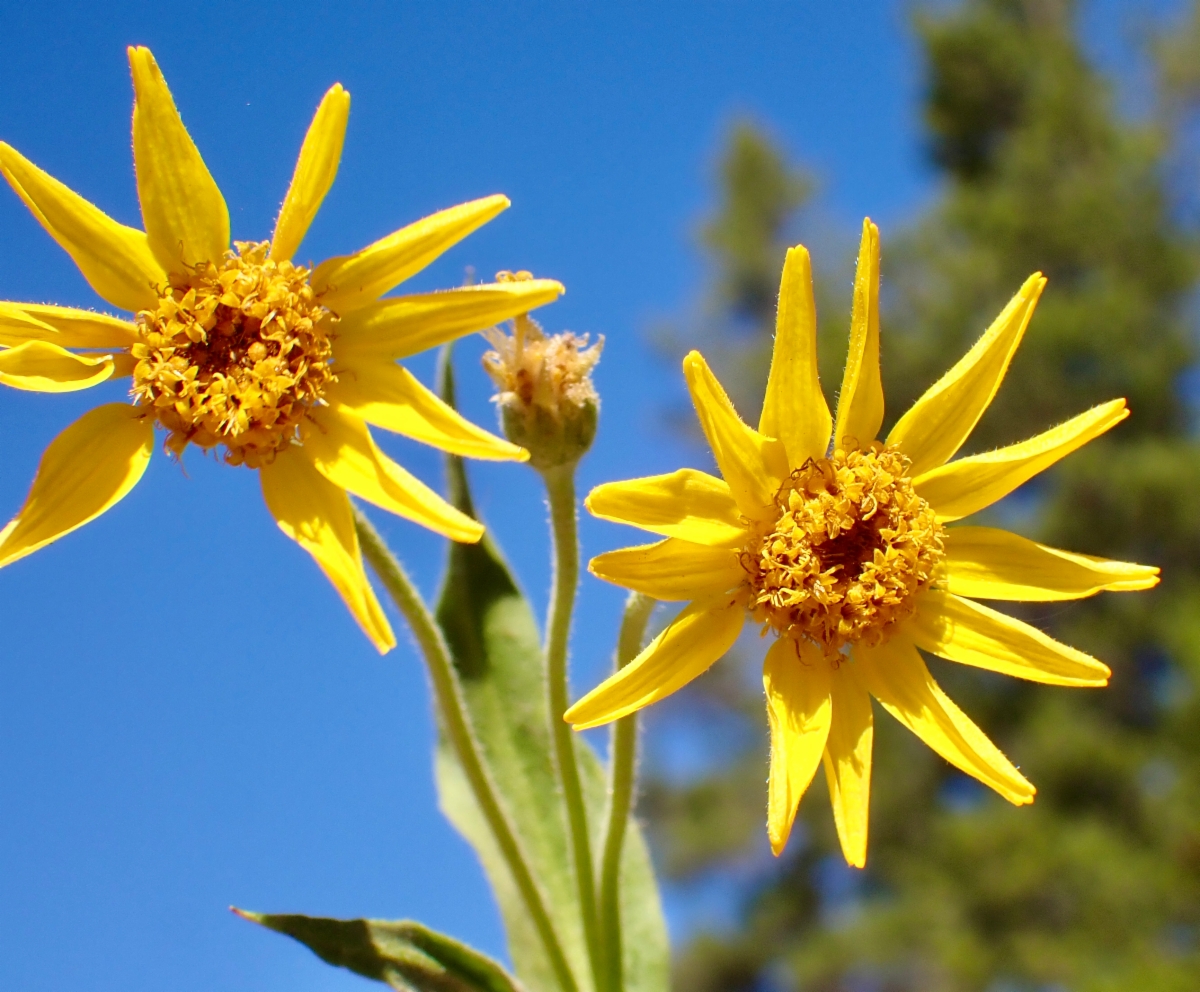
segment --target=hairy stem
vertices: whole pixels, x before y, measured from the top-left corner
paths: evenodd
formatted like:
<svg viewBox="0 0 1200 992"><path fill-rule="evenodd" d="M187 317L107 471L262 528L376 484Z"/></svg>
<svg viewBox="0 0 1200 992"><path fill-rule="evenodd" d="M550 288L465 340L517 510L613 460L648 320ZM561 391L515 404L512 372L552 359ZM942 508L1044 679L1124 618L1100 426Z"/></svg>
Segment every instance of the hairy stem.
<svg viewBox="0 0 1200 992"><path fill-rule="evenodd" d="M597 988L603 987L600 977L602 955L600 950L593 868L587 814L581 786L572 729L562 720L568 705L568 646L579 567L574 480L575 464L571 463L542 472L547 491L553 542L553 575L551 597L546 627L546 645L549 718L560 780L567 812L569 833L585 936Z"/></svg>
<svg viewBox="0 0 1200 992"><path fill-rule="evenodd" d="M609 808L603 843L598 906L601 943L605 956L603 972L607 979L607 992L623 992L623 971L620 908L620 868L624 841L633 798L637 747L637 714L632 714L617 721L613 726L610 747ZM641 649L647 623L656 603L653 599L635 591L627 599L618 639L615 667L620 670L637 656Z"/></svg>
<svg viewBox="0 0 1200 992"><path fill-rule="evenodd" d="M448 646L432 615L403 567L365 516L355 507L355 524L363 552L408 623L424 657L431 677L443 727L454 748L478 804L507 863L540 937L563 992L579 992L554 926L528 863L521 849L514 829L502 807L481 759L479 746L472 733Z"/></svg>

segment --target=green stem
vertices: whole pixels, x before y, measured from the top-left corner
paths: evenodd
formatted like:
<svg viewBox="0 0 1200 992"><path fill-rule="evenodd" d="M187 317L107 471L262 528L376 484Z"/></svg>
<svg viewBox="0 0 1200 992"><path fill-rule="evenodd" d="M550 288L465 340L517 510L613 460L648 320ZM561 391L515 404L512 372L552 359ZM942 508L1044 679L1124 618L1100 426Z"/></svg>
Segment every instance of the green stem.
<svg viewBox="0 0 1200 992"><path fill-rule="evenodd" d="M544 945L548 957L564 992L579 991L547 909L519 843L480 757L480 749L472 733L448 646L437 624L405 570L361 511L355 507L355 524L363 552L408 623L427 663L445 731L451 742L481 810L493 834Z"/></svg>
<svg viewBox="0 0 1200 992"><path fill-rule="evenodd" d="M579 567L574 480L575 463L544 470L542 474L547 490L553 540L553 572L551 599L546 627L546 645L549 717L559 775L563 792L585 937L597 989L603 987L600 977L601 960L593 869L587 815L583 797L572 730L562 718L568 707L568 646Z"/></svg>
<svg viewBox="0 0 1200 992"><path fill-rule="evenodd" d="M606 958L603 970L608 979L608 992L623 992L623 971L619 889L622 850L633 798L637 744L637 714L632 714L617 721L613 727L610 748L610 800L602 853L599 896L599 917L601 942ZM657 601L635 591L627 600L619 634L616 657L616 669L620 670L637 656L641 649L647 623Z"/></svg>

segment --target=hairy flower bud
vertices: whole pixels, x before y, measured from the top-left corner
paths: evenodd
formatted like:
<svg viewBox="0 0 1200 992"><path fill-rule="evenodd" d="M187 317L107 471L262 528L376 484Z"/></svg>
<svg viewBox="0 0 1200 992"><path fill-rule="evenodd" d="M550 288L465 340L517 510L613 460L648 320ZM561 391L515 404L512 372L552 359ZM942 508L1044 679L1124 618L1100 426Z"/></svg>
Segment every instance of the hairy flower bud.
<svg viewBox="0 0 1200 992"><path fill-rule="evenodd" d="M588 347L588 336L566 332L547 336L534 319L523 313L512 320L512 336L496 327L482 333L494 348L483 356L484 367L497 386L496 401L504 434L513 442L529 450L531 465L542 471L578 461L591 446L597 427L599 401L590 373L599 360L604 340L600 335L596 343ZM531 279L528 272L497 273L497 282Z"/></svg>

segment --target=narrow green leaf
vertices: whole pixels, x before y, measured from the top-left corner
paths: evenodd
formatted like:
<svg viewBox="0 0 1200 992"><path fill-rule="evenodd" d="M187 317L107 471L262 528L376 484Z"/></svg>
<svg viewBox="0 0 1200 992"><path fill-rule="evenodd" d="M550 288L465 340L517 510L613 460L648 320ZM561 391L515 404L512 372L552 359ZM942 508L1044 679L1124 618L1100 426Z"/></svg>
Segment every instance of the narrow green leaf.
<svg viewBox="0 0 1200 992"><path fill-rule="evenodd" d="M489 534L477 545L452 544L436 615L451 650L472 724L490 774L513 823L543 893L581 990L592 989L568 840L565 809L554 768L546 702L545 665L535 616ZM478 853L501 906L515 972L532 991L549 992L558 988L536 932L448 743L443 740L438 749L436 767L441 809ZM668 985L668 947L657 887L641 832L632 823L625 846L622 870L626 992L665 992ZM606 786L600 760L581 736L576 741L595 845L605 816ZM475 515L462 459L448 458L450 501L465 513ZM453 389L448 354L444 354L441 373L443 398L453 405ZM540 510L531 507L531 528L542 524Z"/></svg>
<svg viewBox="0 0 1200 992"><path fill-rule="evenodd" d="M328 963L384 983L401 992L522 992L521 986L494 960L455 940L412 921L388 921L365 919L346 920L290 914L276 915L235 910L240 916L293 938L303 944Z"/></svg>

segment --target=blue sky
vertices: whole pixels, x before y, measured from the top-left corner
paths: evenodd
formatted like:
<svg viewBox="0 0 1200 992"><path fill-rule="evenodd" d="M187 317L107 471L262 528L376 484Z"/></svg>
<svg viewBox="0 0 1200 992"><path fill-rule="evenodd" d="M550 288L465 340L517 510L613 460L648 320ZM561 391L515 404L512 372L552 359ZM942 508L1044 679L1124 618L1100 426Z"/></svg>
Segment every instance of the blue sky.
<svg viewBox="0 0 1200 992"><path fill-rule="evenodd" d="M816 172L826 222L852 230L865 213L894 230L935 194L916 132L919 67L900 3L483 4L351 3L32 4L1 0L0 137L123 222L140 226L130 155L127 43L149 44L230 207L235 239L266 239L311 113L331 82L342 81L354 99L340 176L299 255L305 260L353 250L431 211L499 191L515 205L408 285L415 290L459 284L468 265L481 276L521 267L565 282L567 297L540 314L548 328L604 333L608 343L597 377L604 404L600 440L581 470L581 485L704 462L660 427L663 406L681 396L677 373L647 348L646 326L687 306L704 274L688 238L710 201L713 158L728 124L743 113L768 124L785 149ZM224 907L418 919L502 955L502 932L473 855L438 815L431 781L429 700L421 665L403 633L399 649L380 659L309 559L278 532L263 506L254 475L189 453L182 466L158 456L136 492L98 522L0 573L4 642L0 687L0 989L310 992L366 987L295 946L230 917ZM71 263L7 190L0 187L0 298L100 306ZM77 415L121 387L59 397L0 391L0 518L19 507L45 444ZM479 504L541 610L549 572L540 497L532 472L516 465L475 469ZM592 684L608 664L621 594L586 578L574 648L577 687ZM405 522L374 516L427 591L438 581L442 543ZM457 353L464 408L479 423L494 422L475 338ZM437 458L413 445L387 440L388 450L428 481L441 484ZM584 521L585 554L625 542L619 527ZM432 360L412 363L428 382Z"/></svg>

